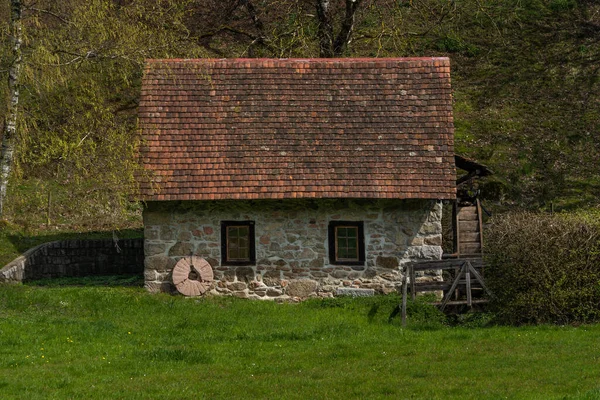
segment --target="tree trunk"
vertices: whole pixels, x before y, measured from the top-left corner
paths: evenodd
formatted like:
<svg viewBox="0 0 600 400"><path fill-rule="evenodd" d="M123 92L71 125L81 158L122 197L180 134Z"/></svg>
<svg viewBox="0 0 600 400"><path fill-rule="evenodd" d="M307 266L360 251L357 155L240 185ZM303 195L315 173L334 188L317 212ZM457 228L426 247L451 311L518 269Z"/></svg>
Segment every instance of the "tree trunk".
<svg viewBox="0 0 600 400"><path fill-rule="evenodd" d="M9 177L11 172L13 163L14 145L16 134L17 116L19 96L19 82L22 59L21 47L22 39L22 30L21 21L22 5L21 0L11 0L10 32L13 58L9 71L8 84L10 98L4 124L4 128L2 134L2 139L0 157L0 217L3 217L4 205Z"/></svg>
<svg viewBox="0 0 600 400"><path fill-rule="evenodd" d="M316 7L318 22L318 30L320 53L320 57L328 58L342 56L351 40L352 33L354 28L355 14L359 7L362 0L345 0L345 14L338 35L334 38L334 33L333 20L331 8L331 0L316 0Z"/></svg>
<svg viewBox="0 0 600 400"><path fill-rule="evenodd" d="M333 45L334 56L340 56L343 54L351 40L351 36L354 28L355 14L362 0L346 0L346 4L345 15L342 25Z"/></svg>
<svg viewBox="0 0 600 400"><path fill-rule="evenodd" d="M318 30L320 53L320 57L329 58L334 57L333 46L334 36L333 29L333 25L330 7L330 0L316 0L316 7L318 22Z"/></svg>

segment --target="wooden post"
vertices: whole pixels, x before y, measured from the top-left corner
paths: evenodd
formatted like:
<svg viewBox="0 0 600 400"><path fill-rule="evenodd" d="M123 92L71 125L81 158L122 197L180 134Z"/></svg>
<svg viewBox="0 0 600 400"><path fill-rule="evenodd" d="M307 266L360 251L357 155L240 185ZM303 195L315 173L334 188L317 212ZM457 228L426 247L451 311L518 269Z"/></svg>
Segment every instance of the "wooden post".
<svg viewBox="0 0 600 400"><path fill-rule="evenodd" d="M471 283L471 277L469 269L467 269L465 273L466 287L467 306L472 307L472 302Z"/></svg>
<svg viewBox="0 0 600 400"><path fill-rule="evenodd" d="M460 280L464 275L467 269L468 268L467 263L463 263L463 264L459 272L455 278L450 289L447 294L444 298L440 306L440 311L443 311L450 299L452 295L452 294L456 289L458 285Z"/></svg>
<svg viewBox="0 0 600 400"><path fill-rule="evenodd" d="M453 204L452 214L453 240L453 253L459 257L460 257L459 250L459 241L458 234L459 236L458 229L459 231L458 224L458 205L456 199Z"/></svg>
<svg viewBox="0 0 600 400"><path fill-rule="evenodd" d="M410 272L410 277L411 292L411 296L412 300L415 300L416 298L415 284L416 278L414 269L412 265L412 264L407 267Z"/></svg>
<svg viewBox="0 0 600 400"><path fill-rule="evenodd" d="M407 293L408 279L407 281L408 269L408 265L405 270L405 271L402 282L402 307L401 312L402 326L405 327L406 325L406 319L407 297Z"/></svg>
<svg viewBox="0 0 600 400"><path fill-rule="evenodd" d="M481 203L479 199L477 197L476 202L476 208L478 217L479 229L480 252L483 255L484 244L483 231L482 210Z"/></svg>

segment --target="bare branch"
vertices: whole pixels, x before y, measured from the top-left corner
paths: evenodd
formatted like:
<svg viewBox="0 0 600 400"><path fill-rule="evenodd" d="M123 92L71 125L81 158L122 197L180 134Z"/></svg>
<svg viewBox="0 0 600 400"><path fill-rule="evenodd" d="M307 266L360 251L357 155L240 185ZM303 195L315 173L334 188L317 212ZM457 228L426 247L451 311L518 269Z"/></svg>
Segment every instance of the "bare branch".
<svg viewBox="0 0 600 400"><path fill-rule="evenodd" d="M37 12L41 14L46 14L54 17L60 21L66 24L73 25L73 22L72 22L61 16L49 10L36 8L37 7L30 7L26 9L29 10Z"/></svg>
<svg viewBox="0 0 600 400"><path fill-rule="evenodd" d="M251 2L250 0L239 0L240 4L241 4L246 8L251 19L253 23L256 28L261 34L261 36L264 36L264 26L262 22L258 16L256 10L254 6Z"/></svg>

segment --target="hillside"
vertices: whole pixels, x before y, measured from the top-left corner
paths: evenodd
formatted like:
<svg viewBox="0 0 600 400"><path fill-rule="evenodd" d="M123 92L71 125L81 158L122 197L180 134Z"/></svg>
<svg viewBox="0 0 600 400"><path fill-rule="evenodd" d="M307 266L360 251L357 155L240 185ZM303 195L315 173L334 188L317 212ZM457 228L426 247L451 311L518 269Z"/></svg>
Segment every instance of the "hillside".
<svg viewBox="0 0 600 400"><path fill-rule="evenodd" d="M24 53L17 150L17 168L9 191L7 219L34 227L57 225L85 230L139 225L139 207L129 202L134 187L136 140L136 109L143 61L147 58L187 57L318 57L322 40L315 1L281 0L192 0L186 1L72 0L61 2L42 0L23 10ZM358 2L350 42L339 50L338 56L353 57L447 56L451 57L455 103L456 151L490 166L497 174L481 188L484 196L503 207L549 208L551 203L556 209L598 206L600 191L600 7L594 0L394 0L365 0ZM7 72L11 61L8 30L8 0L0 3L0 75L2 99L6 99ZM345 1L334 1L328 15L334 35L344 31Z"/></svg>

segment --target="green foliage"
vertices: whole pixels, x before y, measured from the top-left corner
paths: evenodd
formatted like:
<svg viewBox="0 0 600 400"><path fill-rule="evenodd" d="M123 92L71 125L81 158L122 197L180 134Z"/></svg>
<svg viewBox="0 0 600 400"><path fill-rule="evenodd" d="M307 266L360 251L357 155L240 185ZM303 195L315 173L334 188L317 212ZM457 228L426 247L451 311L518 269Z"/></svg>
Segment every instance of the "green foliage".
<svg viewBox="0 0 600 400"><path fill-rule="evenodd" d="M498 319L496 314L492 312L473 312L467 310L467 312L460 313L448 316L448 323L452 326L459 326L463 328L472 328L470 329L491 327L497 324Z"/></svg>
<svg viewBox="0 0 600 400"><path fill-rule="evenodd" d="M198 45L191 42L183 44L181 40L188 32L183 22L189 2L162 0L158 2L132 2L120 3L104 0L80 1L75 0L66 2L42 1L24 9L25 58L22 83L17 162L13 185L40 186L39 197L53 196L55 210L73 208L74 214L68 213L74 225L81 224L81 218L99 222L96 228L123 223L132 213L127 210L130 199L136 190L135 177L140 172L137 160L138 141L136 111L143 66L146 58L175 57L179 56L198 57L204 54ZM16 188L9 195L9 217L14 218L26 213L39 214L34 206L28 204L28 195Z"/></svg>
<svg viewBox="0 0 600 400"><path fill-rule="evenodd" d="M447 319L445 314L440 311L437 307L431 304L435 300L434 296L418 296L415 301L409 300L407 303L407 325L410 329L421 330L433 330L440 329L447 325Z"/></svg>
<svg viewBox="0 0 600 400"><path fill-rule="evenodd" d="M88 231L119 230L140 227L141 205L130 201L125 197L112 194L104 185L105 190L93 180L87 180L78 184L65 181L61 185L50 179L45 180L34 178L23 180L15 178L9 188L9 195L12 201L7 205L7 210L10 214L12 220L25 234L36 233L42 230L51 230L55 232L72 231L77 232Z"/></svg>
<svg viewBox="0 0 600 400"><path fill-rule="evenodd" d="M551 10L559 12L574 9L577 5L577 4L576 0L551 0L549 6Z"/></svg>
<svg viewBox="0 0 600 400"><path fill-rule="evenodd" d="M568 324L600 321L600 214L596 212L574 214L556 214L510 213L494 218L486 234L486 279L497 298L496 305L501 320L509 324L546 323Z"/></svg>
<svg viewBox="0 0 600 400"><path fill-rule="evenodd" d="M45 197L51 190L67 221L73 209L74 225L81 226L82 218L114 226L137 215L127 211L129 196L135 192L135 175L141 171L137 162L136 111L145 58L180 57L317 57L319 50L314 2L287 0L252 1L258 20L252 18L244 2L229 0L164 0L156 1L74 0L62 1L40 0L24 10L24 64L16 174L8 201L8 218L23 220L23 214L43 219L36 207L26 205L29 192L18 188L45 184L38 196ZM345 55L356 57L450 56L455 97L456 151L489 165L496 172L493 189L483 195L508 205L529 208L575 208L597 203L600 195L600 173L596 165L600 155L600 80L597 68L600 57L596 27L600 25L600 3L587 0L466 0L458 2L443 0L363 0L358 11L352 39ZM6 82L10 62L7 30L8 2L0 3L0 82ZM331 1L336 30L343 17L344 1ZM6 84L0 85L0 99L6 99ZM1 120L6 107L0 107Z"/></svg>
<svg viewBox="0 0 600 400"><path fill-rule="evenodd" d="M450 36L448 36L442 39L441 39L436 42L437 50L444 52L451 53L460 53L466 56L471 57L475 56L479 53L479 49L475 46L464 42L461 38Z"/></svg>

